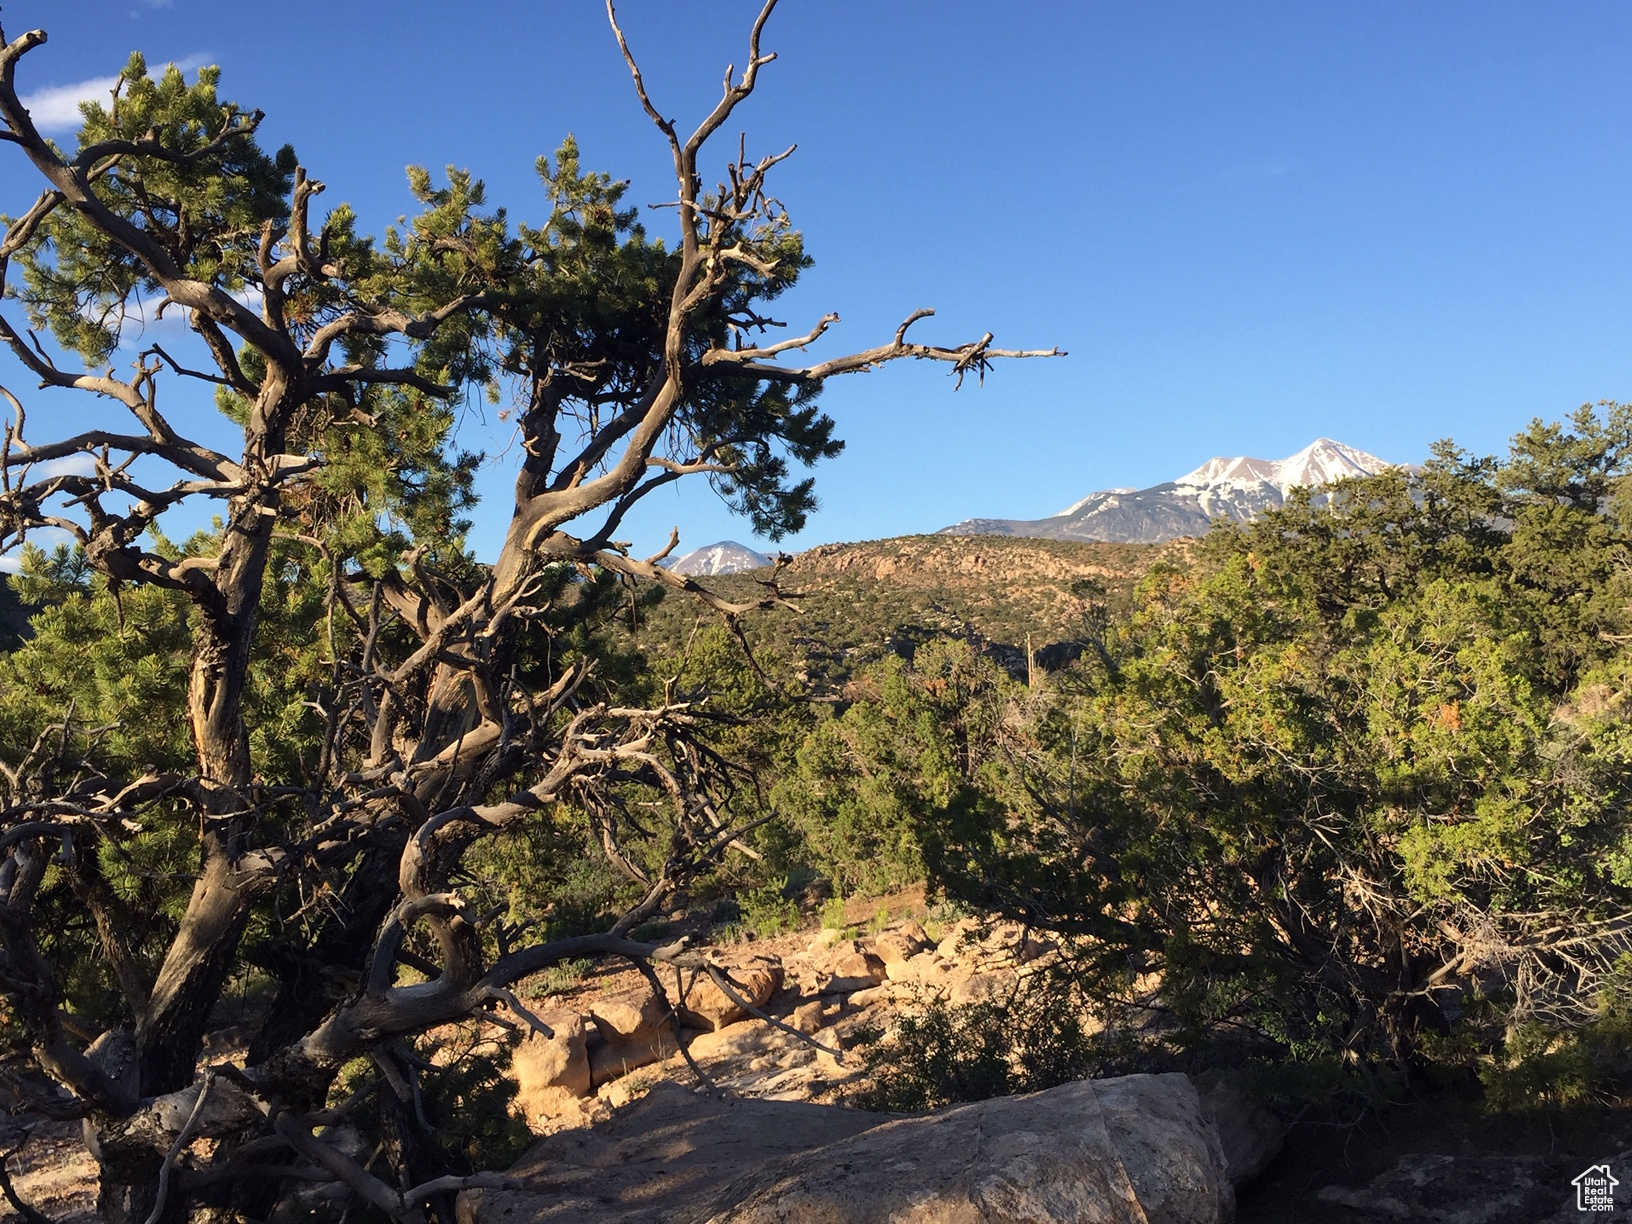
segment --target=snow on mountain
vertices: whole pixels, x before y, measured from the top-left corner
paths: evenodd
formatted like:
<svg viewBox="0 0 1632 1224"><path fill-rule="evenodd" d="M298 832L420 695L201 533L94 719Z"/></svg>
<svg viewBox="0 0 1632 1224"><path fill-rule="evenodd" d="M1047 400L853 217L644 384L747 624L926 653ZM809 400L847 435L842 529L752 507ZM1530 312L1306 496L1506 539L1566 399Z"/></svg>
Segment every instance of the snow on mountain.
<svg viewBox="0 0 1632 1224"><path fill-rule="evenodd" d="M1200 467L1172 482L1180 486L1212 486L1229 483L1247 487L1260 482L1273 485L1285 496L1295 486L1317 487L1344 478L1371 475L1391 465L1379 458L1327 438L1320 438L1292 456L1276 462L1247 457L1211 459ZM1132 490L1112 490L1108 492L1128 492Z"/></svg>
<svg viewBox="0 0 1632 1224"><path fill-rule="evenodd" d="M771 558L734 541L722 541L685 554L672 563L673 571L688 576L711 576L741 572L771 566Z"/></svg>
<svg viewBox="0 0 1632 1224"><path fill-rule="evenodd" d="M1056 514L1056 518L1070 516L1078 511L1095 498L1115 494L1128 494L1138 492L1135 488L1127 487L1100 491L1089 495Z"/></svg>
<svg viewBox="0 0 1632 1224"><path fill-rule="evenodd" d="M941 530L943 534L1004 534L1055 539L1150 543L1203 534L1215 519L1246 521L1266 509L1283 504L1291 489L1301 486L1317 487L1342 478L1375 474L1392 465L1382 459L1327 438L1320 438L1292 456L1277 461L1246 457L1216 457L1175 480L1141 490L1122 488L1094 492L1059 514L1042 520L972 519Z"/></svg>

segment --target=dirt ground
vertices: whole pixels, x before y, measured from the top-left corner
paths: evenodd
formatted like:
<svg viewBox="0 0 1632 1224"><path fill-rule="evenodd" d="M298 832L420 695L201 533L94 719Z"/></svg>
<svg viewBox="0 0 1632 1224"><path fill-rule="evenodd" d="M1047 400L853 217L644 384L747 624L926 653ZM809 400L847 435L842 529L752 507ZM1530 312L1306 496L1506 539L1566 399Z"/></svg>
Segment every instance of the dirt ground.
<svg viewBox="0 0 1632 1224"><path fill-rule="evenodd" d="M6 1163L15 1189L23 1201L58 1224L96 1224L95 1201L96 1166L84 1145L79 1123L41 1123L32 1133L26 1145ZM0 1199L0 1221L14 1221L22 1218Z"/></svg>

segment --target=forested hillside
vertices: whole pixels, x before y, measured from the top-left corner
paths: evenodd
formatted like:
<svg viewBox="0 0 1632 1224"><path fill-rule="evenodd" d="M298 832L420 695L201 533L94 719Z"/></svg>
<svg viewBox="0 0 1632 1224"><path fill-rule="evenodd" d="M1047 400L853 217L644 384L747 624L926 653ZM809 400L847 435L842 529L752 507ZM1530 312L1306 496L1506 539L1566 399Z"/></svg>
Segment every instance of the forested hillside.
<svg viewBox="0 0 1632 1224"><path fill-rule="evenodd" d="M969 640L1018 678L1025 678L1028 638L1039 668L1055 670L1082 650L1094 618L1129 606L1135 586L1152 564L1188 555L1189 542L1165 546L1082 543L1003 537L957 537L938 535L820 546L788 560L781 568L709 578L706 587L731 602L755 599L773 581L788 603L743 620L740 627L751 648L798 660L807 684L841 687L862 666L892 654L910 655L916 643L939 637ZM681 596L652 600L653 584L635 584L634 636L648 653L674 653L697 627L716 619L709 609Z"/></svg>
<svg viewBox="0 0 1632 1224"><path fill-rule="evenodd" d="M812 550L776 576L797 603L740 622L767 679L753 678L716 618L672 597L642 614L645 658L752 719L766 788L747 801L775 820L760 834L765 863L731 881L740 892L815 877L841 892L895 887L922 876L976 910L996 910L1082 941L1071 989L1145 1017L1095 1054L1108 1067L1198 1056L1225 1037L1271 1063L1474 1075L1497 1103L1598 1099L1619 1092L1632 893L1625 802L1629 526L1624 490L1632 414L1612 404L1525 431L1501 461L1444 449L1417 475L1400 470L1293 497L1285 508L1194 543L1159 551L1021 540L906 539ZM1058 652L1035 688L1023 684L1025 634ZM733 598L762 586L763 574L730 578Z"/></svg>
<svg viewBox="0 0 1632 1224"><path fill-rule="evenodd" d="M764 836L775 872L820 873L841 890L889 887L918 875L978 910L995 910L1081 941L1072 986L1104 1005L1137 1006L1145 1020L1099 1053L1109 1063L1195 1055L1224 1038L1273 1063L1454 1071L1480 1077L1494 1101L1583 1099L1619 1090L1632 914L1627 688L1632 628L1626 464L1632 452L1632 410L1613 404L1523 432L1500 462L1444 448L1416 476L1399 470L1300 496L1249 526L1221 528L1193 547L1160 555L1118 553L1119 598L1078 585L1073 658L1029 689L998 665L970 624L1014 636L1051 606L1038 581L996 584L1012 608L979 621L978 600L951 573L1019 572L1037 552L961 551L969 542L890 541L824 552L805 563L812 589L856 607L851 639L879 643L878 662L860 661L836 702L810 704L812 658L832 656L816 635L766 637L767 684L751 681L770 754ZM881 606L910 613L911 632L879 619Z"/></svg>

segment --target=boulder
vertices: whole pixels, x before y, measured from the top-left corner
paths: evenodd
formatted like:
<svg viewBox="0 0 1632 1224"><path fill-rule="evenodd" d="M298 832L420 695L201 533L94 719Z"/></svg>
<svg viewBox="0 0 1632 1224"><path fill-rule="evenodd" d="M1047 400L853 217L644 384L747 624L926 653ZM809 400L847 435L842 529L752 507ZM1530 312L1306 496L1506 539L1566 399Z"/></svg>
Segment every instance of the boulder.
<svg viewBox="0 0 1632 1224"><path fill-rule="evenodd" d="M829 948L844 940L844 931L839 928L823 928L808 942L807 951L817 953Z"/></svg>
<svg viewBox="0 0 1632 1224"><path fill-rule="evenodd" d="M887 967L895 963L904 962L931 946L927 937L918 922L910 920L900 926L879 935L874 941L874 950Z"/></svg>
<svg viewBox="0 0 1632 1224"><path fill-rule="evenodd" d="M531 1099L551 1090L561 1090L578 1097L587 1096L591 1090L591 1072L588 1048L588 1025L584 1016L575 1012L553 1011L539 1017L553 1032L553 1037L547 1038L532 1033L516 1050L512 1059L512 1073L518 1084L518 1105L530 1116L538 1111L530 1105Z"/></svg>
<svg viewBox="0 0 1632 1224"><path fill-rule="evenodd" d="M946 964L934 950L927 950L918 953L906 960L886 963L886 973L891 982L935 986L944 984L947 975Z"/></svg>
<svg viewBox="0 0 1632 1224"><path fill-rule="evenodd" d="M807 994L845 994L881 984L886 978L885 962L877 955L853 939L835 944L829 949L811 954L800 980L801 992Z"/></svg>
<svg viewBox="0 0 1632 1224"><path fill-rule="evenodd" d="M665 1018L665 1007L648 983L642 982L640 986L592 1000L587 1007L595 1027L607 1043L617 1045L649 1045Z"/></svg>
<svg viewBox="0 0 1632 1224"><path fill-rule="evenodd" d="M947 931L937 946L936 951L943 960L950 961L972 958L976 953L977 938L980 930L980 923L975 918L963 918L954 923Z"/></svg>
<svg viewBox="0 0 1632 1224"><path fill-rule="evenodd" d="M731 1026L721 1030L700 1033L689 1041L687 1048L693 1059L705 1065L724 1059L749 1059L762 1056L772 1048L772 1036L777 1031L761 1023L752 1023Z"/></svg>
<svg viewBox="0 0 1632 1224"><path fill-rule="evenodd" d="M683 1000L678 1009L679 1018L685 1026L706 1030L716 1030L746 1017L748 1013L728 996L704 970L689 970L682 973L681 992ZM753 955L721 963L719 967L728 977L735 992L755 1007L762 1008L783 984L783 966L777 956Z"/></svg>
<svg viewBox="0 0 1632 1224"><path fill-rule="evenodd" d="M1011 994L1015 985L1015 975L1011 972L972 972L965 971L952 974L946 984L947 997L949 1002L957 1006L965 1006L1002 999Z"/></svg>
<svg viewBox="0 0 1632 1224"><path fill-rule="evenodd" d="M861 989L849 994L845 1002L851 1009L866 1009L893 1001L896 993L889 984Z"/></svg>
<svg viewBox="0 0 1632 1224"><path fill-rule="evenodd" d="M866 1224L886 1220L911 1220L915 1224L1049 1224L1099 1220L1111 1224L1220 1224L1233 1218L1234 1199L1218 1140L1187 1077L1177 1074L1077 1082L1025 1097L1001 1098L886 1123L853 1137L786 1160L740 1180L731 1192L736 1201L705 1218L710 1224L783 1224L794 1221L828 1224Z"/></svg>
<svg viewBox="0 0 1632 1224"><path fill-rule="evenodd" d="M817 1033L824 1024L823 1004L818 1000L811 1000L795 1008L788 1020L789 1026L807 1035Z"/></svg>
<svg viewBox="0 0 1632 1224"><path fill-rule="evenodd" d="M869 1224L884 1221L941 1224L1047 1224L1086 1220L1106 1224L1223 1224L1233 1214L1234 1200L1218 1140L1189 1081L1178 1074L1072 1083L1030 1096L991 1100L906 1119L791 1101L717 1099L665 1082L605 1128L561 1133L539 1142L510 1173L528 1189L466 1191L460 1198L459 1218L467 1224Z"/></svg>
<svg viewBox="0 0 1632 1224"><path fill-rule="evenodd" d="M596 1088L678 1052L678 1042L672 1030L667 1025L654 1029L646 1036L633 1041L609 1042L594 1049L590 1054L591 1084Z"/></svg>

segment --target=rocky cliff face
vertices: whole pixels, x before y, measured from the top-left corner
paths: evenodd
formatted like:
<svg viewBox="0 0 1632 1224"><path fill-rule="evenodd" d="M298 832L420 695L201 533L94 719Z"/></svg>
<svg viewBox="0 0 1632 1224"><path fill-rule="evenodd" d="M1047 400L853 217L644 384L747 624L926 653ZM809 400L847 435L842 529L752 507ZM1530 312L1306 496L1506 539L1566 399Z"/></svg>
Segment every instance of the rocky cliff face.
<svg viewBox="0 0 1632 1224"><path fill-rule="evenodd" d="M1152 544L1204 534L1215 520L1246 521L1270 508L1280 506L1294 487L1316 488L1339 479L1375 474L1392 465L1382 459L1324 437L1286 459L1272 461L1247 457L1215 458L1176 479L1145 489L1114 489L1093 493L1057 514L1041 520L973 519L942 529L944 535L1009 535L1048 539Z"/></svg>

